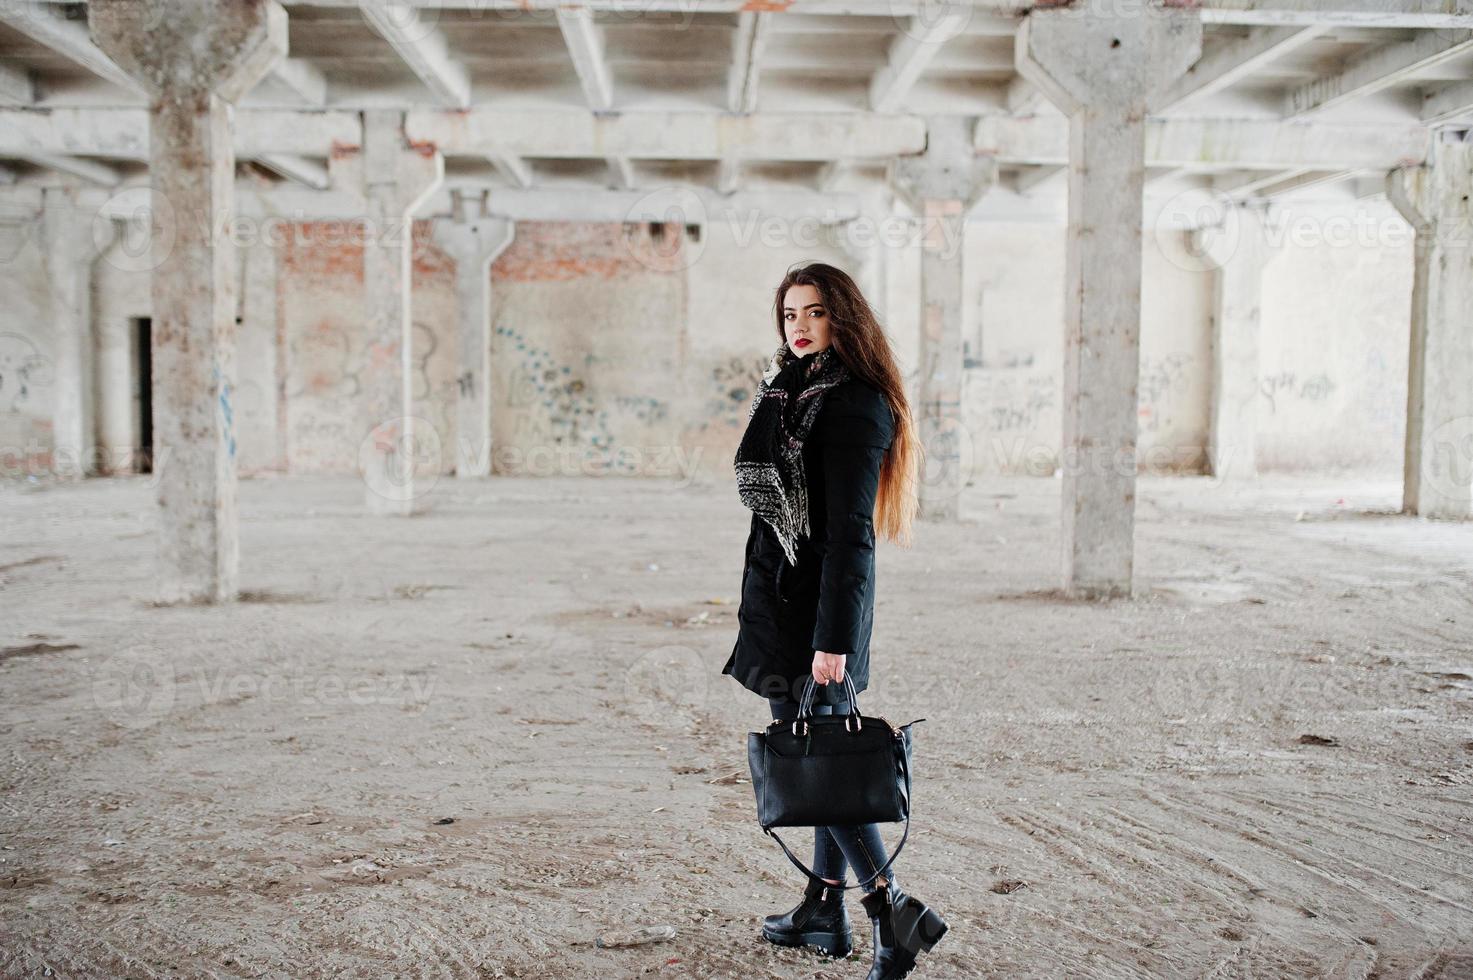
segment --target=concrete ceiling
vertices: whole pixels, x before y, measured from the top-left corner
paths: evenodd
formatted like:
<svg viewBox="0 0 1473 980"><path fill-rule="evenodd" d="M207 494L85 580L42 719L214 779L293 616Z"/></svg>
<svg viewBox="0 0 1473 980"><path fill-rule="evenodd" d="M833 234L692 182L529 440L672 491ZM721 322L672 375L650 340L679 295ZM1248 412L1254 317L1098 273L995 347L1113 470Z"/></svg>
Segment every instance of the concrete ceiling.
<svg viewBox="0 0 1473 980"><path fill-rule="evenodd" d="M443 141L449 185L498 189L635 190L669 183L710 190L863 191L883 186L886 159L913 151L903 122L940 113L978 117L978 150L998 154L1004 186L1023 197L1062 193L1063 164L1035 147L1057 138L1057 114L1013 69L1014 37L1024 2L980 0L948 8L908 6L903 0L795 0L790 4L699 0L595 1L576 8L508 0L310 0L288 4L291 57L242 101L238 119L259 114L281 121L280 146L267 134L237 148L257 178L322 189L330 145L290 131L339 132L356 109L401 106L428 131L439 132L457 110L471 109L484 138ZM1211 122L1214 143L1225 133L1276 149L1286 142L1271 130L1285 125L1316 150L1278 156L1246 150L1148 161L1153 184L1174 182L1269 197L1337 186L1347 195L1373 194L1384 160L1363 148L1384 132L1388 147L1402 147L1415 129L1473 124L1473 0L1201 0L1205 37L1200 63L1155 113L1162 124ZM0 9L0 177L23 184L60 172L106 186L126 182L140 172L146 141L72 139L58 128L127 129L145 100L87 39L85 4L12 0ZM47 110L78 110L40 138L31 120ZM761 137L723 127L734 115L760 119ZM1000 132L1011 134L1007 151L988 141ZM606 140L611 120L622 120L619 140ZM843 132L818 132L828 118Z"/></svg>

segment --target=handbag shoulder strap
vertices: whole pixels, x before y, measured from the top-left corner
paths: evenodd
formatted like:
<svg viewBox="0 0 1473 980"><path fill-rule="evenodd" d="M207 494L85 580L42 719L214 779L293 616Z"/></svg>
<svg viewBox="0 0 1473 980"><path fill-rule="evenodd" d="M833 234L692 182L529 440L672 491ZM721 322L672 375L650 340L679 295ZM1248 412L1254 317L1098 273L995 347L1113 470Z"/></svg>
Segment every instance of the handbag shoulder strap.
<svg viewBox="0 0 1473 980"><path fill-rule="evenodd" d="M763 826L763 831L777 841L790 862L809 878L827 888L841 890L863 887L886 873L902 851L908 837L911 819L912 788L910 766L903 753L900 757L905 779L907 804L905 824L902 836L894 851L882 866L872 874L850 885L832 885L820 877L797 858L778 834L769 827Z"/></svg>

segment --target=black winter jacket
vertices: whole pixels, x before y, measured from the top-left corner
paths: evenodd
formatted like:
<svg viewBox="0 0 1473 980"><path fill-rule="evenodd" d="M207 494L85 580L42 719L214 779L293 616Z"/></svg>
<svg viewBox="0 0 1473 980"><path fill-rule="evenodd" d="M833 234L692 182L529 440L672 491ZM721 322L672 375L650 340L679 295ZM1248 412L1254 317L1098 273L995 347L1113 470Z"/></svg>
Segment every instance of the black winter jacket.
<svg viewBox="0 0 1473 980"><path fill-rule="evenodd" d="M753 513L744 562L736 642L722 673L731 675L760 696L797 701L811 672L815 650L846 655L845 670L858 692L867 688L875 587L873 514L882 462L894 436L894 417L881 391L853 376L829 390L802 451L809 496L810 535L797 540L797 565L789 565L776 536L768 523ZM843 684L819 685L815 700L829 705L845 699Z"/></svg>

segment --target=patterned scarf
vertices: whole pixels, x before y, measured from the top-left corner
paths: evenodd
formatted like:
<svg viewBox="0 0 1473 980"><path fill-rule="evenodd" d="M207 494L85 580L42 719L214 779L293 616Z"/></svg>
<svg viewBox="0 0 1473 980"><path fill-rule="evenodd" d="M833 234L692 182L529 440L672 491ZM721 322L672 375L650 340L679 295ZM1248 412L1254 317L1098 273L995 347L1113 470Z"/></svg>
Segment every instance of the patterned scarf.
<svg viewBox="0 0 1473 980"><path fill-rule="evenodd" d="M796 538L809 534L808 500L802 450L828 389L850 377L850 372L831 347L802 358L793 353L784 342L771 357L749 410L748 424L734 458L738 489L742 502L772 526L790 565L796 565Z"/></svg>

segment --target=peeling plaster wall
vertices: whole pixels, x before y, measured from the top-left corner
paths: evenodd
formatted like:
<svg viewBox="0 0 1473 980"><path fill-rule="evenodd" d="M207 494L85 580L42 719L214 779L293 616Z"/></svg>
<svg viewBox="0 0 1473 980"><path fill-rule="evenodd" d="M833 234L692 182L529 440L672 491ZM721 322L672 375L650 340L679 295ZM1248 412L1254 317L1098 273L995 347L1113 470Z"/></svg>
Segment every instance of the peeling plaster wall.
<svg viewBox="0 0 1473 980"><path fill-rule="evenodd" d="M277 268L283 370L286 456L292 473L356 473L359 445L373 425L362 419L357 400L360 389L358 374L364 363L361 226L349 221L295 223L286 229ZM414 221L412 236L412 390L414 415L427 420L439 438L436 469L443 474L454 471L456 332L453 261L431 241L429 221Z"/></svg>
<svg viewBox="0 0 1473 980"><path fill-rule="evenodd" d="M967 364L962 418L972 440L973 474L1050 474L1057 468L1062 435L1065 227L1054 224L1031 222L986 222L973 225L967 243L966 317L963 327ZM1209 417L1211 277L1181 266L1152 234L1143 236L1143 273L1138 458L1157 472L1200 472Z"/></svg>
<svg viewBox="0 0 1473 980"><path fill-rule="evenodd" d="M1369 207L1351 223L1343 212L1305 210L1287 215L1282 253L1269 265L1264 275L1257 447L1260 469L1312 471L1339 469L1400 475L1404 450L1414 237L1409 225L1388 206Z"/></svg>
<svg viewBox="0 0 1473 980"><path fill-rule="evenodd" d="M122 231L94 265L94 332L96 344L97 438L105 473L135 472L140 438L141 413L137 319L152 316L150 261L146 237L135 229ZM238 268L242 277L238 285L237 374L233 404L240 475L283 470L282 441L278 417L276 248L267 240L237 247Z"/></svg>
<svg viewBox="0 0 1473 980"><path fill-rule="evenodd" d="M94 294L93 313L97 352L97 421L97 439L111 474L135 472L139 461L136 454L140 438L140 397L135 319L152 316L151 281L146 233L125 227L94 264Z"/></svg>
<svg viewBox="0 0 1473 980"><path fill-rule="evenodd" d="M280 251L268 241L258 241L238 250L240 277L234 407L239 472L243 476L269 471L283 471L286 467L284 430L281 423L279 317L277 278Z"/></svg>
<svg viewBox="0 0 1473 980"><path fill-rule="evenodd" d="M808 235L804 224L794 223L788 233L768 238L770 246L752 243L762 233L739 221L720 221L705 226L702 254L690 267L689 347L691 359L688 375L691 391L682 431L683 440L692 455L699 453L701 470L715 480L733 480L733 460L762 369L781 341L776 329L773 307L775 290L791 266L813 261L829 262L857 277L857 265L843 253Z"/></svg>
<svg viewBox="0 0 1473 980"><path fill-rule="evenodd" d="M1057 464L1061 427L1064 302L1063 289L1065 237L1061 226L1034 223L998 224L972 224L967 239L963 334L966 367L963 392L963 423L971 440L972 474L1029 473L1048 476Z"/></svg>
<svg viewBox="0 0 1473 980"><path fill-rule="evenodd" d="M0 225L0 305L0 478L25 478L30 475L45 476L51 469L53 438L54 349L50 315L51 304L40 246L40 225L37 221Z"/></svg>
<svg viewBox="0 0 1473 980"><path fill-rule="evenodd" d="M682 431L690 418L688 372L691 342L687 322L687 266L701 261L702 243L687 239L682 225L599 223L521 222L512 243L491 266L493 309L491 345L493 408L493 472L568 475L614 473L679 476L684 473Z"/></svg>
<svg viewBox="0 0 1473 980"><path fill-rule="evenodd" d="M650 225L521 222L514 243L492 264L493 463L497 472L643 473L726 481L761 364L778 342L771 320L772 291L790 264L812 260L830 261L858 276L858 263L839 249L794 234L761 244L743 224L715 221L693 240L674 224L657 236ZM1404 224L1388 208L1371 220L1372 233L1342 242L1326 217L1293 219L1281 255L1270 264L1264 279L1259 464L1263 470L1348 468L1392 475L1399 472L1403 440L1412 243ZM362 434L355 399L362 356L361 250L349 221L284 225L280 245L258 244L241 251L238 432L242 474L274 470L353 473ZM1059 449L1065 228L1057 223L1004 220L969 225L963 332L966 354L963 420L971 437L971 473L1053 473ZM1145 235L1140 413L1142 461L1170 470L1197 471L1209 417L1212 275L1185 264L1169 236ZM51 330L47 286L35 226L21 224L0 240L0 439L12 477L24 452L39 453L42 473L51 447ZM99 444L124 464L138 437L136 363L130 319L150 315L149 273L122 237L95 265L94 302ZM414 227L414 409L439 435L439 471L454 471L456 344L454 263L430 241L427 221ZM887 253L885 324L907 377L913 379L919 314L918 249Z"/></svg>

